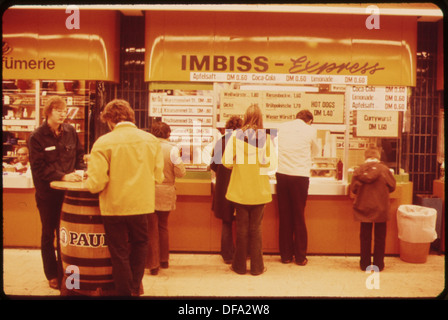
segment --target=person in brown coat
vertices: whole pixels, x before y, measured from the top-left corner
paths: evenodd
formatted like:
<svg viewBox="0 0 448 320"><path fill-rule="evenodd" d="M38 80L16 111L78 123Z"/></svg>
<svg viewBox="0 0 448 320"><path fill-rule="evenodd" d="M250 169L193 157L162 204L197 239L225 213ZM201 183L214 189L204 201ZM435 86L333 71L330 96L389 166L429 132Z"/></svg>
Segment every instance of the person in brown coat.
<svg viewBox="0 0 448 320"><path fill-rule="evenodd" d="M352 179L350 188L355 195L354 205L353 203L355 221L361 221L360 232L360 267L364 272L371 263L371 252L372 230L374 224L374 242L373 265L377 266L380 271L384 269L384 261L386 230L386 223L388 219L389 208L390 204L389 199L389 194L395 190L396 182L392 173L386 165L380 161L380 153L377 148L371 147L365 151L365 163L355 170Z"/></svg>

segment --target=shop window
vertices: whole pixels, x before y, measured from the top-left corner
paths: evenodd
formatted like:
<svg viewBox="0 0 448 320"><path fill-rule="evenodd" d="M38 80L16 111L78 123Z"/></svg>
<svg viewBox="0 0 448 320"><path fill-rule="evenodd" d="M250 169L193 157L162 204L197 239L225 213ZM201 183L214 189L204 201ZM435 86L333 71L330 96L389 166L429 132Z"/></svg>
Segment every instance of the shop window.
<svg viewBox="0 0 448 320"><path fill-rule="evenodd" d="M151 128L148 119L148 88L144 80L144 67L145 45L144 31L145 27L144 16L126 16L122 15L120 18L120 74L119 83L103 83L104 87L101 88L102 98L97 104L97 121L99 121L99 113L110 100L115 99L123 99L129 102L135 113L136 125L141 129L147 131ZM97 137L105 133L108 129L100 124L96 133Z"/></svg>
<svg viewBox="0 0 448 320"><path fill-rule="evenodd" d="M414 185L414 194L428 194L432 193L432 188L433 180L439 177L440 156L438 161L438 155L439 115L440 110L443 103L443 93L437 90L436 86L437 54L437 33L438 29L436 23L423 22L418 24L417 65L417 77L416 86L412 91L409 104L410 112L410 128L403 135L402 147L403 151L402 165L410 175L410 179Z"/></svg>

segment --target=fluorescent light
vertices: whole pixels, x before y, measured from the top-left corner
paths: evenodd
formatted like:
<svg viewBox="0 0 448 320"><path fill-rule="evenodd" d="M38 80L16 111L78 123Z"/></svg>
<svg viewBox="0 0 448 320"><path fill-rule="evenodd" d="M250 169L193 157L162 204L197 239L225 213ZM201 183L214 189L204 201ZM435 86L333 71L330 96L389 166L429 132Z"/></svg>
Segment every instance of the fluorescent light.
<svg viewBox="0 0 448 320"><path fill-rule="evenodd" d="M233 5L225 4L207 4L203 5L199 4L186 5L172 4L140 5L78 5L77 8L85 10L120 10L128 13L134 11L217 11L240 12L273 12L296 13L316 13L339 14L371 14L365 11L370 4L378 7L381 15L414 16L426 16L443 18L443 14L442 10L432 3L384 3L336 4L322 4L310 5L306 4L294 4L290 5L272 4L237 4ZM17 5L10 8L19 9L65 9L67 5L48 5L43 6L35 5Z"/></svg>

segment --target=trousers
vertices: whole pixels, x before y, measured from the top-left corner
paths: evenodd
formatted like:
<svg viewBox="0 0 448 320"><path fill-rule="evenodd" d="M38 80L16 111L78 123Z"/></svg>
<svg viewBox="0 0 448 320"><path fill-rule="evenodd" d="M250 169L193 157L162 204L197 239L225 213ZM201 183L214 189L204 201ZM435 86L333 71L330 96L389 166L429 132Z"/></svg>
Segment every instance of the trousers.
<svg viewBox="0 0 448 320"><path fill-rule="evenodd" d="M232 221L228 221L222 220L221 242L221 255L224 261L227 262L232 261L234 253L235 248L234 250L233 228L233 223Z"/></svg>
<svg viewBox="0 0 448 320"><path fill-rule="evenodd" d="M36 202L39 213L42 226L41 241L41 254L43 263L43 267L45 275L48 280L58 278L59 284L62 278L62 263L60 253L59 231L60 219L60 215L64 196L64 192L54 192L54 196L50 199L42 199L36 196ZM55 246L55 237L56 239L56 249Z"/></svg>
<svg viewBox="0 0 448 320"><path fill-rule="evenodd" d="M297 176L292 176L279 173L276 173L277 183L277 192L279 216L279 250L282 261L291 261L295 255L296 262L302 262L306 259L307 245L307 231L304 213L308 195L309 181L309 177Z"/></svg>
<svg viewBox="0 0 448 320"><path fill-rule="evenodd" d="M381 272L384 267L385 246L386 230L387 222L375 223L361 222L360 229L360 266L363 271L372 264L372 254L371 250L372 238L372 230L374 226L374 240L373 261L373 265L377 266Z"/></svg>
<svg viewBox="0 0 448 320"><path fill-rule="evenodd" d="M263 273L264 269L262 246L262 235L261 224L264 212L264 204L258 205L251 205L235 204L236 210L236 237L235 250L232 265L233 270L237 273L242 274L246 273L247 269L246 263L248 254L250 255L250 271L254 276Z"/></svg>
<svg viewBox="0 0 448 320"><path fill-rule="evenodd" d="M148 232L147 213L140 215L118 216L102 216L105 232L106 241L108 245L111 257L112 265L112 272L116 291L119 296L130 296L134 294L138 294L144 273L148 244Z"/></svg>
<svg viewBox="0 0 448 320"><path fill-rule="evenodd" d="M156 211L152 214L148 214L148 232L149 238L148 249L148 253L146 261L146 266L150 269L155 269L160 267L160 262L168 262L169 258L169 238L168 223L169 211Z"/></svg>

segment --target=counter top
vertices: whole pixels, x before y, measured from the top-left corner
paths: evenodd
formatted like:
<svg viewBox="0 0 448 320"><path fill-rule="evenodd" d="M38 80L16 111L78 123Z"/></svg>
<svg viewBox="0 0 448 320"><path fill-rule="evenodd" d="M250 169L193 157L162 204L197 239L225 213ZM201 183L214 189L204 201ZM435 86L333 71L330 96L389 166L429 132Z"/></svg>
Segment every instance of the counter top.
<svg viewBox="0 0 448 320"><path fill-rule="evenodd" d="M61 190L80 191L89 191L86 185L85 184L85 179L84 181L78 182L57 181L50 182L50 186L55 189Z"/></svg>
<svg viewBox="0 0 448 320"><path fill-rule="evenodd" d="M311 178L310 181L308 195L348 195L349 184L347 182L334 180L335 179L317 178ZM270 179L271 193L276 194L276 179ZM214 185L215 183L215 179L210 182Z"/></svg>
<svg viewBox="0 0 448 320"><path fill-rule="evenodd" d="M17 189L15 188L26 189L33 189L34 187L33 179L32 179L31 175L19 173L17 172L4 172L2 176L2 182L3 188L12 188Z"/></svg>

